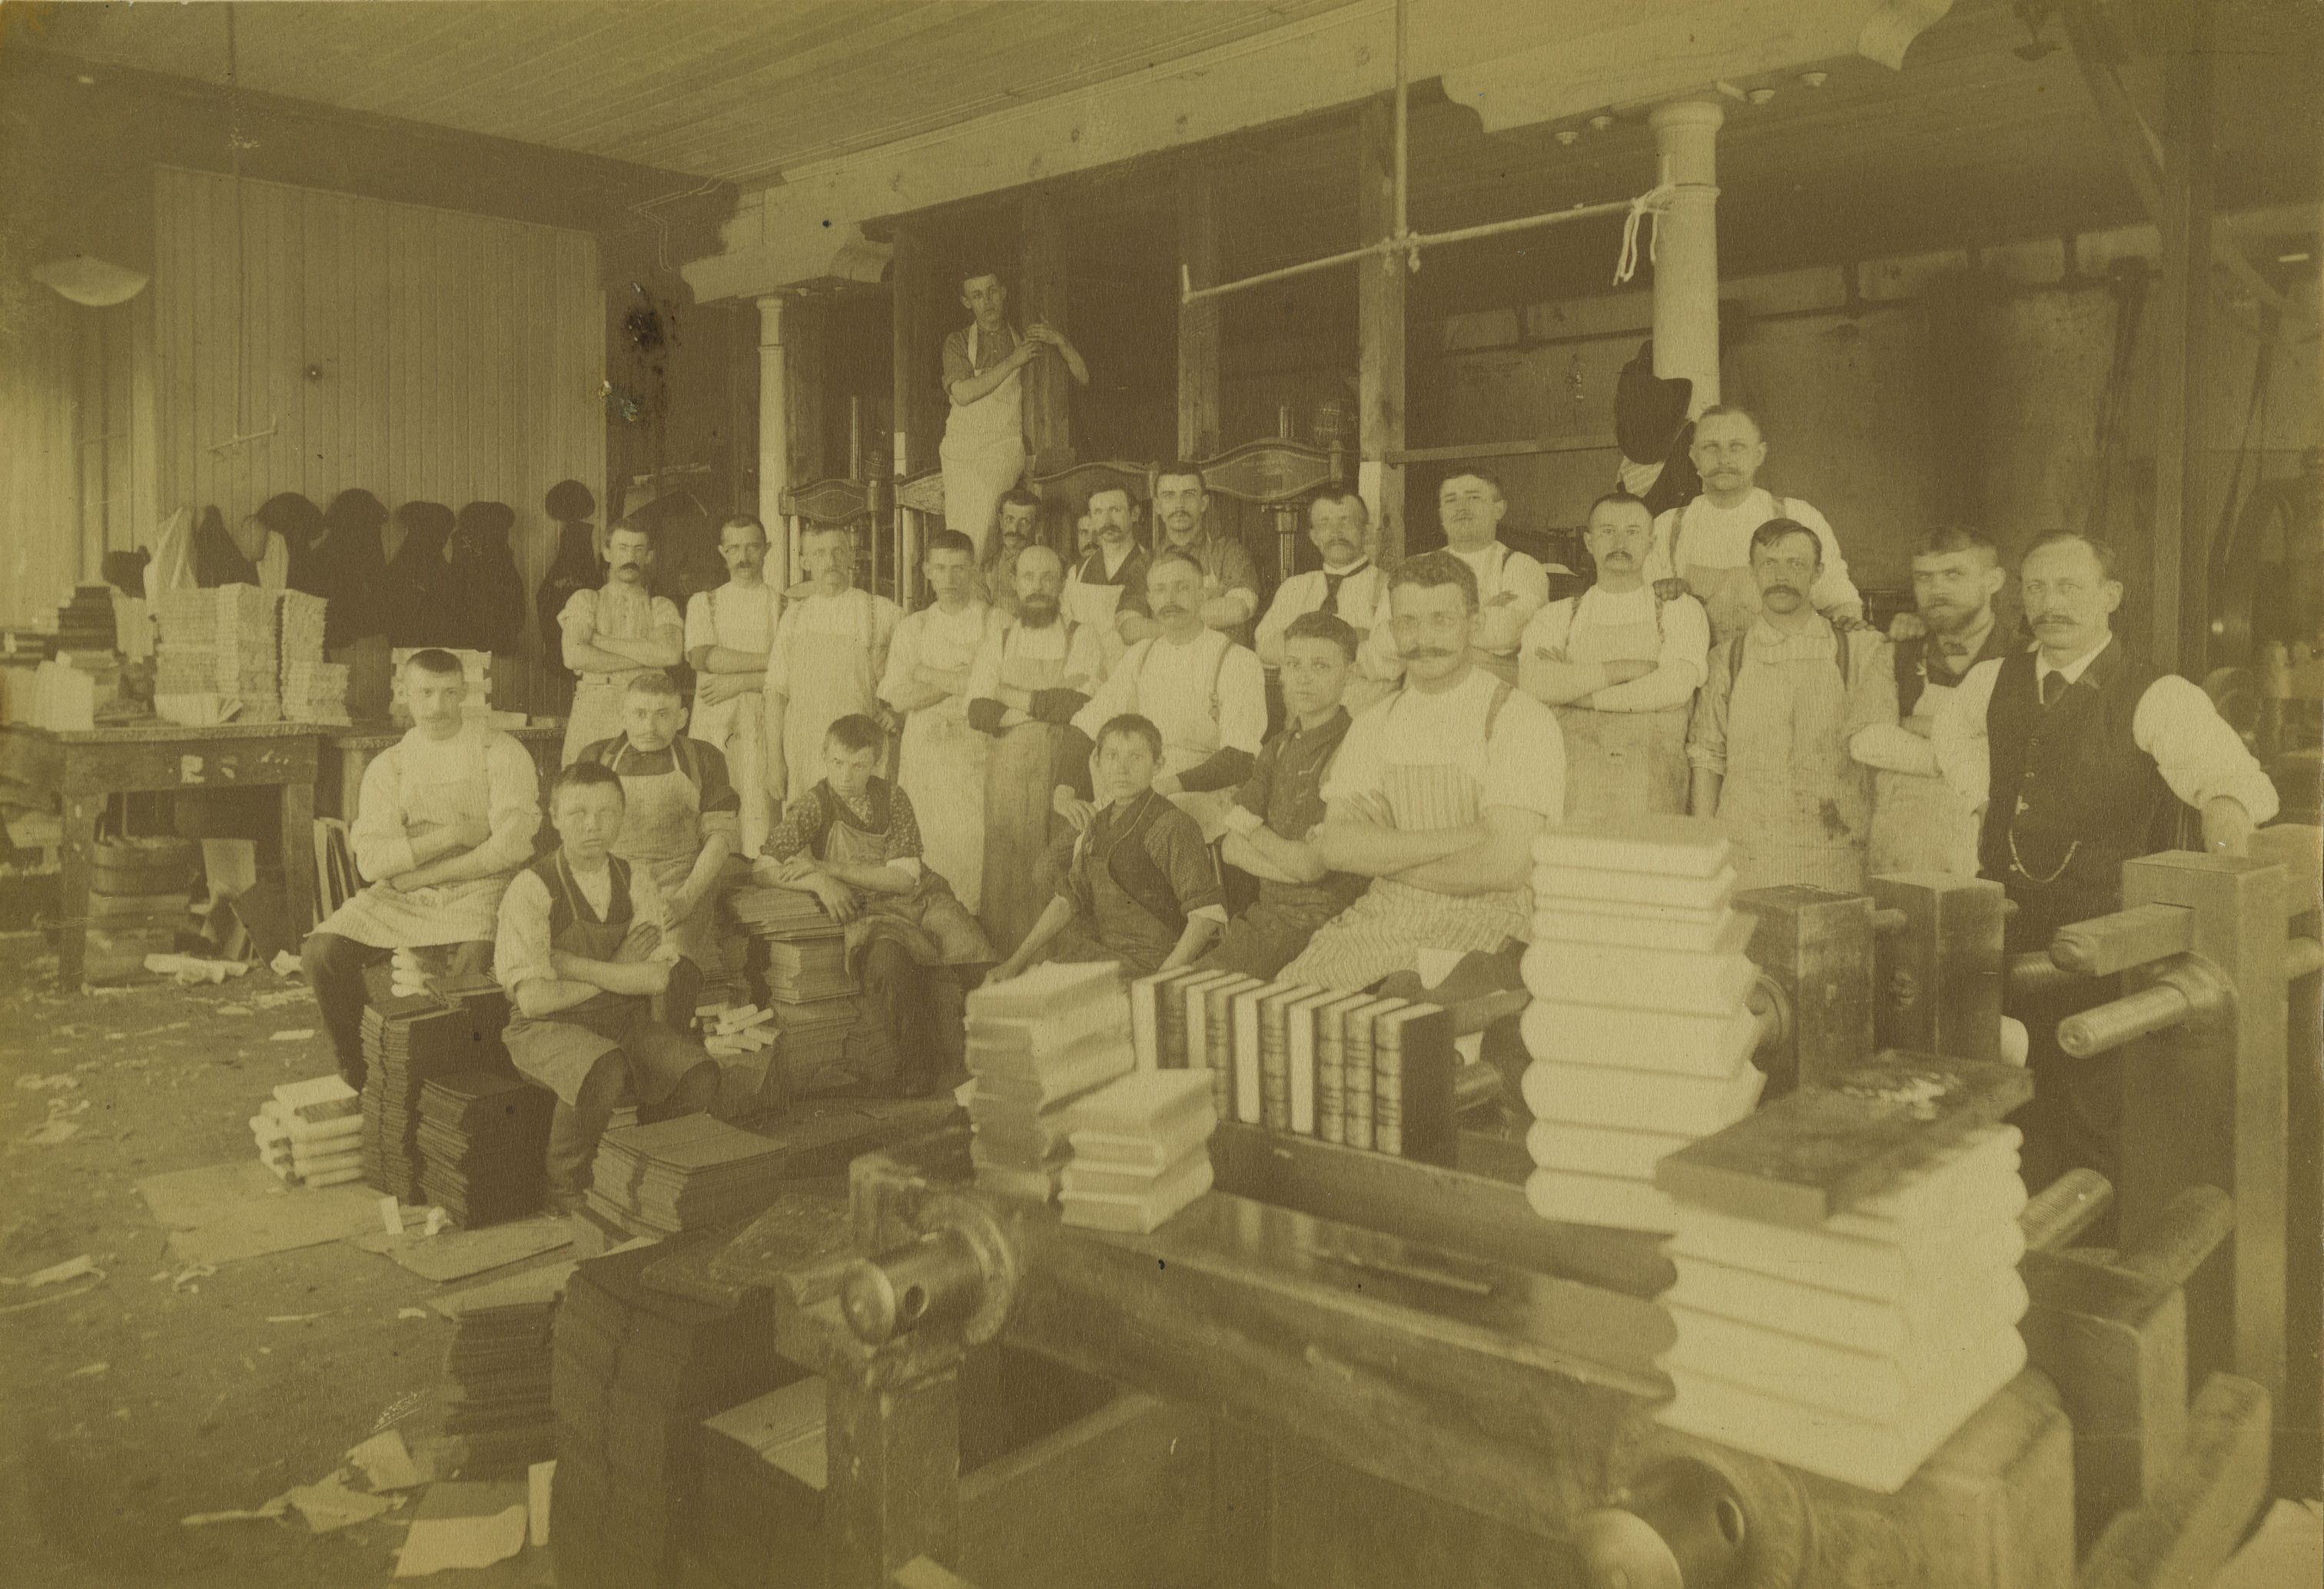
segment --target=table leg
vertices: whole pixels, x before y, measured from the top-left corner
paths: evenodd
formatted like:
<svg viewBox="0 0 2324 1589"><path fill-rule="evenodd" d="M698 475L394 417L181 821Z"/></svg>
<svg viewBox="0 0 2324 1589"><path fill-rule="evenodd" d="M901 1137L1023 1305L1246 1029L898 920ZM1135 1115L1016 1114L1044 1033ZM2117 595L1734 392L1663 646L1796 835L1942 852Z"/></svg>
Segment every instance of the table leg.
<svg viewBox="0 0 2324 1589"><path fill-rule="evenodd" d="M892 1575L919 1556L947 1564L957 1562L960 1532L958 1362L902 1367L894 1358L833 1368L826 1379L829 1488L826 1492L826 1547L833 1589L888 1589Z"/></svg>
<svg viewBox="0 0 2324 1589"><path fill-rule="evenodd" d="M86 975L87 928L89 914L97 825L106 808L106 797L99 793L63 798L60 861L59 985L67 992L78 992Z"/></svg>
<svg viewBox="0 0 2324 1589"><path fill-rule="evenodd" d="M290 927L298 939L302 942L313 927L317 884L314 847L314 787L294 782L281 786L281 820L286 905Z"/></svg>

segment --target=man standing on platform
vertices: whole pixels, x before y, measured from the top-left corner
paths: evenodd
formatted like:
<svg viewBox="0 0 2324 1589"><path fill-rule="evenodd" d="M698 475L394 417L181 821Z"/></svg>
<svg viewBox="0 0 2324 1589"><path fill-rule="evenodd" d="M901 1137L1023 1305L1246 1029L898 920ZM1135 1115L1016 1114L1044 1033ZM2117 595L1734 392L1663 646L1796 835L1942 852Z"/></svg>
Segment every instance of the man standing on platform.
<svg viewBox="0 0 2324 1589"><path fill-rule="evenodd" d="M1132 623L1142 623L1149 616L1145 590L1149 554L1137 544L1131 528L1130 496L1126 487L1104 487L1092 493L1084 516L1093 543L1065 579L1062 599L1064 614L1074 624L1088 630L1100 642L1102 670L1108 673L1118 664L1128 642L1124 633Z"/></svg>
<svg viewBox="0 0 2324 1589"><path fill-rule="evenodd" d="M693 737L722 751L739 797L739 852L755 858L770 825L775 795L769 786L764 684L769 655L781 607L781 597L763 577L769 542L763 524L753 516L741 515L729 519L720 531L719 550L730 574L726 583L690 598L686 618L687 658L697 675L691 727Z"/></svg>
<svg viewBox="0 0 2324 1589"><path fill-rule="evenodd" d="M1736 846L1740 888L1800 883L1847 893L1860 890L1870 815L1869 771L1850 759L1849 745L1861 728L1893 717L1893 679L1886 640L1859 624L1834 625L1809 603L1821 569L1821 539L1803 524L1777 518L1752 532L1750 569L1760 607L1745 632L1712 649L1689 731L1692 814L1716 817Z"/></svg>
<svg viewBox="0 0 2324 1589"><path fill-rule="evenodd" d="M1184 460L1165 466L1155 480L1153 512L1157 529L1153 554L1174 549L1190 557L1202 576L1198 617L1203 624L1247 647L1251 640L1251 621L1259 610L1257 564L1246 548L1206 526L1207 495L1198 465ZM1120 622L1123 642L1132 645L1155 636L1160 626L1153 617L1128 616Z"/></svg>
<svg viewBox="0 0 2324 1589"><path fill-rule="evenodd" d="M824 737L833 721L853 713L878 717L883 714L875 693L901 613L893 602L853 587L856 547L853 531L845 525L817 524L807 528L802 554L812 583L806 594L794 596L781 615L765 675L770 790L785 790L784 803L804 797L822 774Z"/></svg>
<svg viewBox="0 0 2324 1589"><path fill-rule="evenodd" d="M988 543L978 561L976 579L980 596L991 605L1013 617L1016 600L1014 573L1017 558L1023 550L1039 539L1040 499L1024 487L1012 487L1001 497L997 512L997 535Z"/></svg>
<svg viewBox="0 0 2324 1589"><path fill-rule="evenodd" d="M1497 531L1507 513L1507 501L1498 482L1483 473L1469 472L1448 477L1439 489L1439 513L1449 552L1471 570L1480 597L1471 623L1476 663L1506 684L1517 681L1518 645L1527 624L1548 601L1548 572L1540 562L1500 541ZM1385 599L1376 613L1363 657L1367 676L1382 683L1396 680L1403 669Z"/></svg>
<svg viewBox="0 0 2324 1589"><path fill-rule="evenodd" d="M1974 530L1946 526L1925 535L1911 563L1920 634L1894 643L1895 708L1882 719L1858 731L1849 742L1852 758L1876 771L1867 867L1871 875L1933 871L1968 878L1977 873L1977 818L1971 807L1943 780L1932 736L1935 721L1971 667L2006 655L2011 644L1997 621L1992 601L2006 579L1992 540Z"/></svg>
<svg viewBox="0 0 2324 1589"><path fill-rule="evenodd" d="M1453 551L1437 550L1405 561L1391 577L1385 625L1397 648L1405 687L1353 724L1323 782L1325 818L1307 841L1322 865L1372 880L1360 899L1322 928L1279 979L1351 991L1380 985L1384 993L1447 1003L1518 985L1518 965L1530 926L1533 840L1563 814L1564 775L1561 733L1548 709L1478 664L1479 589L1471 563Z"/></svg>
<svg viewBox="0 0 2324 1589"><path fill-rule="evenodd" d="M1979 818L1980 874L2003 883L2016 909L2005 929L2011 952L2046 951L2058 928L2120 909L2123 864L2174 846L2190 809L2200 814L2204 854L2245 855L2255 827L2276 814L2279 795L2262 767L2198 685L2135 661L2110 629L2124 592L2111 547L2093 538L2061 531L2037 538L2020 566L2020 596L2037 645L1974 667L1942 709L1932 734L1944 777ZM2116 1174L2122 1083L2119 1052L2071 1060L2056 1047L2056 1022L2113 994L2112 979L2093 979L2087 987L2010 1001L2010 1012L2027 1025L2036 1083L2024 1142L2024 1179L2035 1188L2075 1166Z"/></svg>
<svg viewBox="0 0 2324 1589"><path fill-rule="evenodd" d="M1346 487L1327 486L1308 504L1309 537L1323 559L1322 568L1286 577L1256 627L1253 649L1264 666L1273 670L1282 668L1286 633L1291 624L1305 613L1329 612L1349 624L1360 648L1387 590L1384 572L1372 561L1369 512L1360 495ZM1344 704L1351 714L1359 713L1385 693L1383 686L1351 674Z"/></svg>
<svg viewBox="0 0 2324 1589"><path fill-rule="evenodd" d="M1117 716L1134 714L1152 721L1162 735L1161 769L1150 786L1197 822L1206 844L1222 838L1236 790L1250 774L1267 732L1264 672L1255 654L1205 622L1204 576L1194 554L1174 546L1156 553L1148 571L1147 594L1156 633L1131 645L1117 667L1073 719L1073 726L1093 744L1099 728ZM1078 827L1087 820L1090 806L1075 797L1080 774L1070 786L1061 783L1055 791L1057 808Z"/></svg>
<svg viewBox="0 0 2324 1589"><path fill-rule="evenodd" d="M1021 941L1054 890L1055 879L1041 875L1054 817L1052 792L1060 781L1072 782L1071 721L1097 687L1103 669L1098 633L1062 615L1063 565L1054 549L1036 543L1024 549L1016 564L1018 616L979 649L967 686L969 725L994 739L985 775L983 877L981 916L995 943L1009 951Z"/></svg>
<svg viewBox="0 0 2324 1589"><path fill-rule="evenodd" d="M1597 571L1594 584L1581 595L1545 605L1527 626L1520 650L1520 686L1555 711L1567 756L1567 821L1586 822L1644 812L1684 815L1691 784L1686 742L1691 703L1704 677L1710 631L1702 605L1689 594L1666 597L1647 585L1642 570L1652 539L1652 518L1644 501L1623 491L1601 496L1591 508L1584 536Z"/></svg>
<svg viewBox="0 0 2324 1589"><path fill-rule="evenodd" d="M365 769L350 841L357 870L369 883L317 928L303 946L302 963L343 1077L360 1089L367 1069L360 1041L365 969L401 949L457 944L463 968L481 971L494 936L496 914L509 881L528 860L540 822L539 776L529 753L510 735L469 721L463 711L467 691L462 664L450 652L429 648L405 660L401 679L415 725Z"/></svg>
<svg viewBox="0 0 2324 1589"><path fill-rule="evenodd" d="M1682 507L1665 512L1655 522L1655 550L1646 571L1650 581L1681 580L1706 606L1715 644L1743 632L1758 608L1757 590L1750 573L1751 538L1761 526L1779 517L1803 525L1818 540L1822 561L1810 598L1812 609L1834 619L1861 620L1863 606L1833 531L1820 512L1800 499L1775 496L1755 485L1768 451L1754 415L1736 405L1712 405L1698 418L1690 456L1702 481L1702 493Z"/></svg>
<svg viewBox="0 0 2324 1589"><path fill-rule="evenodd" d="M659 670L632 675L624 687L624 733L583 748L576 761L603 764L621 778L626 815L611 853L652 878L663 904L665 936L681 959L669 991L666 1016L673 1029L690 1027L706 968L725 965L714 942L715 891L722 869L737 845L739 797L719 749L682 734L687 714L678 685Z"/></svg>
<svg viewBox="0 0 2324 1589"><path fill-rule="evenodd" d="M624 521L613 526L607 539L608 579L602 589L576 591L559 615L563 661L578 677L562 748L561 762L571 765L582 746L612 736L622 728L622 685L632 673L677 666L685 659L685 624L675 604L647 590L652 546L645 531Z"/></svg>
<svg viewBox="0 0 2324 1589"><path fill-rule="evenodd" d="M1018 484L1026 465L1021 373L1032 361L1053 353L1062 359L1076 383L1086 385L1091 376L1082 356L1059 331L1038 321L1019 334L1005 320L1007 292L996 272L976 263L962 274L962 303L973 315L972 324L950 334L943 347L943 380L951 405L940 449L946 525L968 535L980 553L991 535L996 505L1002 494Z"/></svg>
<svg viewBox="0 0 2324 1589"><path fill-rule="evenodd" d="M1334 613L1318 609L1298 614L1278 640L1279 674L1287 718L1285 728L1266 744L1228 815L1222 859L1259 880L1256 902L1231 920L1223 936L1200 963L1205 968L1231 970L1269 981L1306 947L1317 930L1353 903L1368 886L1366 877L1326 869L1306 840L1326 815L1321 788L1351 725L1343 702L1357 650L1356 631Z"/></svg>
<svg viewBox="0 0 2324 1589"><path fill-rule="evenodd" d="M1007 619L974 595L974 550L966 535L946 529L929 537L923 572L936 597L934 605L904 616L898 624L879 688L880 699L903 718L896 780L919 813L927 863L951 883L955 896L973 913L981 906L985 836L984 786L991 742L967 721L968 689L973 662L988 641L998 639Z"/></svg>

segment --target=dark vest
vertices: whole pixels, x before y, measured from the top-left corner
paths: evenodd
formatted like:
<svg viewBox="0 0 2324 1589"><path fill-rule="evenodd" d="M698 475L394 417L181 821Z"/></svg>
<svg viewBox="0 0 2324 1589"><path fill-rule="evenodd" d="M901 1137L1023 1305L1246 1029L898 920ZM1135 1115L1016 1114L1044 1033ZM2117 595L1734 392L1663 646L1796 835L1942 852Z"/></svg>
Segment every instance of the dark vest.
<svg viewBox="0 0 2324 1589"><path fill-rule="evenodd" d="M2053 927L2119 908L2122 864L2127 860L2173 845L2180 807L2153 759L2133 741L2134 712L2157 674L2128 658L2117 638L2107 645L2054 705L2044 708L2040 700L2035 652L2016 652L2003 660L1988 707L1989 795L1980 833L1980 871L2044 919L2025 925L2044 941Z"/></svg>
<svg viewBox="0 0 2324 1589"><path fill-rule="evenodd" d="M552 945L589 910L559 848L534 860L530 868L546 886L550 899L549 936ZM613 886L603 926L626 926L632 917L629 864L618 856L608 856Z"/></svg>
<svg viewBox="0 0 2324 1589"><path fill-rule="evenodd" d="M1928 634L1895 643L1893 651L1900 717L1911 716L1931 680L1932 669L1929 652L1940 643L1934 634ZM2008 655L2010 642L1998 618L1989 628L1979 651L1965 661L1959 674L1945 674L1940 651L1934 671L1940 675L1937 682L1945 687L1958 687L1969 670L1984 661Z"/></svg>

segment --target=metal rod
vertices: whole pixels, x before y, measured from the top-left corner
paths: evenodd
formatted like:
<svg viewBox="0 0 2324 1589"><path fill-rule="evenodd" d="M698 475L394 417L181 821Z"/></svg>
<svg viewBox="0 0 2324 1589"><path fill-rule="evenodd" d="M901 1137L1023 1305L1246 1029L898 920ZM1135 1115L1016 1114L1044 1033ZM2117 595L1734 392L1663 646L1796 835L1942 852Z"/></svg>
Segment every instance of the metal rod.
<svg viewBox="0 0 2324 1589"><path fill-rule="evenodd" d="M1393 252L1400 246L1399 239L1387 238L1351 250L1210 287L1183 291L1181 303L1189 303L1275 282L1288 279L1359 261L1372 255Z"/></svg>
<svg viewBox="0 0 2324 1589"><path fill-rule="evenodd" d="M1383 461L1391 464L1462 460L1506 457L1604 451L1616 449L1619 444L1611 439L1592 437L1538 440L1496 442L1436 448L1394 449L1382 453Z"/></svg>
<svg viewBox="0 0 2324 1589"><path fill-rule="evenodd" d="M2160 983L2075 1015L2060 1023L2056 1034L2060 1049L2076 1058L2085 1058L2116 1049L2143 1037L2181 1025L2194 1015L2194 1003L2186 992L2168 983Z"/></svg>
<svg viewBox="0 0 2324 1589"><path fill-rule="evenodd" d="M2062 970L2090 976L2109 975L2185 951L2191 947L2193 912L2172 904L2150 903L2068 925L2057 930L2050 947L2050 959Z"/></svg>
<svg viewBox="0 0 2324 1589"><path fill-rule="evenodd" d="M1409 0L1397 0L1396 14L1395 161L1394 178L1394 239L1401 240L1409 236L1408 211L1408 22Z"/></svg>
<svg viewBox="0 0 2324 1589"><path fill-rule="evenodd" d="M2012 995L2034 996L2060 992L2081 985L2084 980L2079 974L2059 967L2047 952L2036 951L2018 954L2010 957L2005 968L2006 992Z"/></svg>
<svg viewBox="0 0 2324 1589"><path fill-rule="evenodd" d="M1487 223L1436 233L1411 235L1406 241L1415 248L1470 240L1611 214L1628 212L1635 200L1625 199L1575 206L1567 209L1499 222Z"/></svg>
<svg viewBox="0 0 2324 1589"><path fill-rule="evenodd" d="M2068 1171L2030 1200L2020 1213L2019 1221L2027 1250L2059 1251L2099 1220L2115 1202L2111 1184L2097 1170L2082 1168Z"/></svg>

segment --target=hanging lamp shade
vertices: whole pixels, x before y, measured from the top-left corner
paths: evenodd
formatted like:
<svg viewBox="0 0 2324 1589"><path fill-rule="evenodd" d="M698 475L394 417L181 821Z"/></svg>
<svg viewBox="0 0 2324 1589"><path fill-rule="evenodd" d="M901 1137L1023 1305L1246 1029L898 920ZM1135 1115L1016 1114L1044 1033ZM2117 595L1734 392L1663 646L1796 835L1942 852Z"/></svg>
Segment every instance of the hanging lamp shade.
<svg viewBox="0 0 2324 1589"><path fill-rule="evenodd" d="M147 274L87 254L78 254L32 266L29 274L74 303L103 309L128 301L144 289L151 278Z"/></svg>

